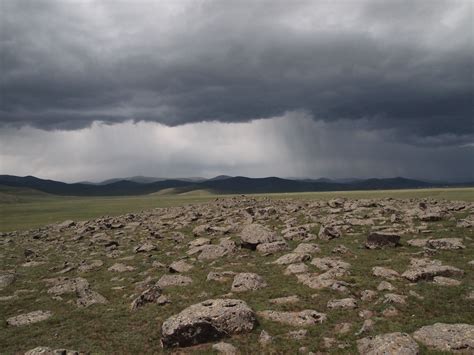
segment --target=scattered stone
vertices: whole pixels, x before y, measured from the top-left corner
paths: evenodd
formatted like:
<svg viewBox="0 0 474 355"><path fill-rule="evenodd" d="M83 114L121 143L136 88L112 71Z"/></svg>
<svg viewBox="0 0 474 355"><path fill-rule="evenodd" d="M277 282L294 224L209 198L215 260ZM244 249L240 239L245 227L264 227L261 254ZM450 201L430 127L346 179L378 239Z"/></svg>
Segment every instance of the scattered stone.
<svg viewBox="0 0 474 355"><path fill-rule="evenodd" d="M418 259L412 258L410 262L410 266L401 276L412 282L416 282L422 280L432 280L436 276L443 276L447 277L454 276L459 276L463 275L463 271L457 268L451 266L443 265L441 261L428 259Z"/></svg>
<svg viewBox="0 0 474 355"><path fill-rule="evenodd" d="M246 225L243 229L240 234L241 244L242 242L242 247L250 249L255 250L259 244L275 242L281 239L275 233L271 231L266 227L259 224L253 223L255 224Z"/></svg>
<svg viewBox="0 0 474 355"><path fill-rule="evenodd" d="M206 279L208 281L212 281L225 282L229 280L235 276L236 274L235 272L229 271L224 271L222 272L209 272Z"/></svg>
<svg viewBox="0 0 474 355"><path fill-rule="evenodd" d="M419 354L419 345L407 334L398 332L379 335L373 337L369 337L358 340L357 345L358 350L361 355L373 355L392 354L415 355Z"/></svg>
<svg viewBox="0 0 474 355"><path fill-rule="evenodd" d="M261 334L260 332L259 341L260 345L265 346L267 346L273 342L273 338L269 333L264 330L262 330Z"/></svg>
<svg viewBox="0 0 474 355"><path fill-rule="evenodd" d="M370 301L374 299L376 297L377 293L375 291L371 290L365 290L361 292L361 300L364 301Z"/></svg>
<svg viewBox="0 0 474 355"><path fill-rule="evenodd" d="M137 253L146 253L157 250L157 247L154 245L150 243L145 243L143 244L138 246L134 248L134 252Z"/></svg>
<svg viewBox="0 0 474 355"><path fill-rule="evenodd" d="M109 271L122 273L123 272L130 272L135 270L135 267L123 264L124 263L116 263L107 269Z"/></svg>
<svg viewBox="0 0 474 355"><path fill-rule="evenodd" d="M149 303L153 303L161 305L163 304L170 303L167 297L162 295L162 291L160 287L155 285L143 291L137 298L132 301L130 308L132 312L144 306Z"/></svg>
<svg viewBox="0 0 474 355"><path fill-rule="evenodd" d="M323 224L320 228L318 235L319 239L328 241L332 239L339 238L341 235L340 231L334 226L323 226Z"/></svg>
<svg viewBox="0 0 474 355"><path fill-rule="evenodd" d="M390 294L386 294L384 297L383 303L389 303L402 304L406 304L406 296L401 295L397 294L389 293Z"/></svg>
<svg viewBox="0 0 474 355"><path fill-rule="evenodd" d="M399 314L399 312L395 307L391 306L382 311L382 315L385 317L389 318L398 316Z"/></svg>
<svg viewBox="0 0 474 355"><path fill-rule="evenodd" d="M288 245L286 241L276 241L274 242L258 244L256 248L257 251L263 254L272 254L287 250L288 249Z"/></svg>
<svg viewBox="0 0 474 355"><path fill-rule="evenodd" d="M287 337L291 339L297 340L301 340L305 339L308 335L308 330L306 329L301 329L299 330L291 331L287 333Z"/></svg>
<svg viewBox="0 0 474 355"><path fill-rule="evenodd" d="M432 349L445 352L460 352L468 354L474 352L474 325L466 324L455 324L435 323L435 324L423 327L413 333L413 338L422 343L429 348Z"/></svg>
<svg viewBox="0 0 474 355"><path fill-rule="evenodd" d="M377 277L381 277L390 280L394 280L400 277L399 273L396 271L388 268L382 267L373 267L372 270L372 275Z"/></svg>
<svg viewBox="0 0 474 355"><path fill-rule="evenodd" d="M181 275L170 275L166 274L168 275L163 275L158 281L156 284L158 287L163 288L177 286L186 286L191 284L192 283L192 279L190 277Z"/></svg>
<svg viewBox="0 0 474 355"><path fill-rule="evenodd" d="M299 264L289 264L284 273L286 275L296 274L300 273L304 273L308 272L308 267L306 264L302 263L297 263Z"/></svg>
<svg viewBox="0 0 474 355"><path fill-rule="evenodd" d="M433 282L436 284L443 286L459 286L461 283L462 282L455 279L450 278L441 276L436 276L433 278Z"/></svg>
<svg viewBox="0 0 474 355"><path fill-rule="evenodd" d="M86 353L73 350L61 349L52 349L48 347L44 347L40 346L30 350L24 353L24 355L79 355L86 354Z"/></svg>
<svg viewBox="0 0 474 355"><path fill-rule="evenodd" d="M371 249L377 249L387 247L395 247L400 245L400 236L396 234L384 232L373 232L367 237L366 248Z"/></svg>
<svg viewBox="0 0 474 355"><path fill-rule="evenodd" d="M305 310L298 312L288 312L269 310L258 312L258 314L263 318L276 322L292 326L298 327L302 327L309 326L323 323L327 319L326 314L318 312L314 310Z"/></svg>
<svg viewBox="0 0 474 355"><path fill-rule="evenodd" d="M270 303L275 304L291 304L300 302L300 298L296 295L292 295L292 296L281 297L272 299L269 300Z"/></svg>
<svg viewBox="0 0 474 355"><path fill-rule="evenodd" d="M300 263L311 259L311 257L309 254L299 253L292 253L294 252L283 255L275 261L273 262L274 264L285 265L297 263Z"/></svg>
<svg viewBox="0 0 474 355"><path fill-rule="evenodd" d="M88 272L96 270L103 266L103 261L99 260L92 260L88 262L86 261L82 261L78 267L78 271L81 272Z"/></svg>
<svg viewBox="0 0 474 355"><path fill-rule="evenodd" d="M262 277L254 273L238 273L234 278L231 289L232 292L242 292L251 291L263 288L268 286Z"/></svg>
<svg viewBox="0 0 474 355"><path fill-rule="evenodd" d="M239 353L236 347L229 343L221 342L218 343L213 345L212 348L212 349L217 351L218 353L228 355L234 355Z"/></svg>
<svg viewBox="0 0 474 355"><path fill-rule="evenodd" d="M377 287L377 290L380 291L391 291L395 290L395 287L390 283L386 281L382 281Z"/></svg>
<svg viewBox="0 0 474 355"><path fill-rule="evenodd" d="M330 309L353 309L357 307L356 299L352 298L345 298L343 299L339 299L331 300L327 303L327 307Z"/></svg>
<svg viewBox="0 0 474 355"><path fill-rule="evenodd" d="M6 321L9 326L22 326L32 324L43 321L49 319L52 315L53 314L49 311L44 311L40 310L36 311L35 311L8 318Z"/></svg>
<svg viewBox="0 0 474 355"><path fill-rule="evenodd" d="M361 335L365 333L371 332L373 330L375 322L371 319L365 319L362 326L356 334L357 335Z"/></svg>
<svg viewBox="0 0 474 355"><path fill-rule="evenodd" d="M168 268L170 272L179 273L184 273L189 271L194 267L183 260L178 260L180 261L176 261L171 264L170 264Z"/></svg>
<svg viewBox="0 0 474 355"><path fill-rule="evenodd" d="M167 319L162 325L161 333L162 337L161 342L163 347L167 348L179 346L180 347L193 345L211 341L235 334L247 333L251 331L256 324L255 312L243 301L235 299L211 299L191 306L185 309L178 314Z"/></svg>
<svg viewBox="0 0 474 355"><path fill-rule="evenodd" d="M464 249L465 247L462 242L462 238L441 238L439 239L431 239L427 241L427 246L434 249L443 250L453 250Z"/></svg>
<svg viewBox="0 0 474 355"><path fill-rule="evenodd" d="M318 245L314 243L300 243L293 251L293 253L297 253L310 254L319 253L320 251L320 249Z"/></svg>
<svg viewBox="0 0 474 355"><path fill-rule="evenodd" d="M335 329L334 327L334 332L341 335L346 334L350 332L352 328L352 323L351 323L343 322L345 323L340 323L336 324Z"/></svg>

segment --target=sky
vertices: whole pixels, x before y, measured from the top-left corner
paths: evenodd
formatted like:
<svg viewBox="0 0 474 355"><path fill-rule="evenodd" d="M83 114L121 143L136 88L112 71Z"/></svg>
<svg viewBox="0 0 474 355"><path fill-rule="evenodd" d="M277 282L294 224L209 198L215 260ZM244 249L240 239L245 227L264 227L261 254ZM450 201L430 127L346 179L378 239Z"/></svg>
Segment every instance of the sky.
<svg viewBox="0 0 474 355"><path fill-rule="evenodd" d="M474 178L474 0L350 0L251 0L98 1L94 0L0 0L0 174L31 175L70 182L132 176L178 177L228 175L298 177L406 177L435 180L466 181Z"/></svg>

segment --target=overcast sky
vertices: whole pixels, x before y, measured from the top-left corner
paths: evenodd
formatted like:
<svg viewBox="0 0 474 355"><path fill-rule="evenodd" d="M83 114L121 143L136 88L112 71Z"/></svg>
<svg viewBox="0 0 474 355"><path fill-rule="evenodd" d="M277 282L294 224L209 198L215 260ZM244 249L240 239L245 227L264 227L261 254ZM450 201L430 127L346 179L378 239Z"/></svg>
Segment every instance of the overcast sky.
<svg viewBox="0 0 474 355"><path fill-rule="evenodd" d="M68 181L92 180L139 175L167 177L230 175L298 177L384 177L403 176L436 180L474 180L474 0L308 1L289 0L189 1L0 0L0 173L37 176Z"/></svg>

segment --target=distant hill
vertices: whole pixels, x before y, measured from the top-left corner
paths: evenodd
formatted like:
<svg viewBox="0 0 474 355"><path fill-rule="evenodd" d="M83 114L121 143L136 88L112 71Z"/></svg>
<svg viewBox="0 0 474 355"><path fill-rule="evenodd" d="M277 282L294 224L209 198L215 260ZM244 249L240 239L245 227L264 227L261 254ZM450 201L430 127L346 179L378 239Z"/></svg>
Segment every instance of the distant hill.
<svg viewBox="0 0 474 355"><path fill-rule="evenodd" d="M6 186L32 189L56 195L75 196L104 196L141 195L153 193L168 189L178 193L191 192L196 190L232 194L271 193L296 192L330 191L367 190L396 189L410 189L435 187L474 186L474 181L462 184L455 184L428 182L400 177L379 179L374 178L365 180L349 179L349 182L343 182L327 179L305 179L299 180L274 177L258 178L250 178L241 176L233 177L223 175L207 180L196 180L196 178L182 179L162 179L155 181L147 182L147 177L136 181L113 179L99 184L81 183L74 183L70 184L52 180L41 179L33 176L20 177L9 175L0 175L0 186Z"/></svg>

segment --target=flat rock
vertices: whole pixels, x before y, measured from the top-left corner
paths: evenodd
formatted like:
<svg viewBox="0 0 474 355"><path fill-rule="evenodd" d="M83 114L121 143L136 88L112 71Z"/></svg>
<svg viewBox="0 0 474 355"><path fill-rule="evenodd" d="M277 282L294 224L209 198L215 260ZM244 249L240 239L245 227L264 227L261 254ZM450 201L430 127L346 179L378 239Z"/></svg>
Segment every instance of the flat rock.
<svg viewBox="0 0 474 355"><path fill-rule="evenodd" d="M184 273L190 271L193 267L193 265L189 264L186 261L182 260L178 260L180 261L176 261L170 264L168 268L170 272L180 273Z"/></svg>
<svg viewBox="0 0 474 355"><path fill-rule="evenodd" d="M279 258L275 261L273 262L274 264L285 265L297 263L300 263L311 259L311 255L303 253L296 253L292 252L284 255Z"/></svg>
<svg viewBox="0 0 474 355"><path fill-rule="evenodd" d="M234 346L232 344L223 342L219 342L219 343L213 345L212 348L212 349L216 351L220 354L230 355L234 355L239 353L238 349Z"/></svg>
<svg viewBox="0 0 474 355"><path fill-rule="evenodd" d="M82 261L78 267L78 271L81 272L88 272L96 270L103 266L103 264L104 264L102 260L93 260L89 261Z"/></svg>
<svg viewBox="0 0 474 355"><path fill-rule="evenodd" d="M455 324L435 323L435 324L423 327L413 333L413 338L422 343L430 349L447 352L457 352L469 354L474 353L474 325L466 324Z"/></svg>
<svg viewBox="0 0 474 355"><path fill-rule="evenodd" d="M433 282L436 284L443 286L458 286L462 283L458 280L446 277L440 276L436 276L433 278Z"/></svg>
<svg viewBox="0 0 474 355"><path fill-rule="evenodd" d="M407 334L398 332L379 335L372 337L367 337L357 341L357 349L361 355L379 355L392 354L415 355L419 354L419 347L415 340Z"/></svg>
<svg viewBox="0 0 474 355"><path fill-rule="evenodd" d="M162 338L161 342L164 348L188 346L207 342L220 339L235 334L248 333L255 327L256 323L255 313L244 301L236 299L211 299L191 306L185 309L178 314L169 318L163 323L161 331Z"/></svg>
<svg viewBox="0 0 474 355"><path fill-rule="evenodd" d="M47 311L37 310L39 311L35 311L8 318L6 322L7 322L8 325L13 326L22 326L31 324L43 321L49 319L52 315L51 311Z"/></svg>
<svg viewBox="0 0 474 355"><path fill-rule="evenodd" d="M143 253L150 252L158 249L157 248L157 247L151 243L147 242L148 243L145 243L135 247L134 250L135 253Z"/></svg>
<svg viewBox="0 0 474 355"><path fill-rule="evenodd" d="M322 240L326 240L327 241L332 239L339 238L341 235L340 231L334 226L326 225L328 226L321 225L320 229L318 233L318 238Z"/></svg>
<svg viewBox="0 0 474 355"><path fill-rule="evenodd" d="M192 279L190 277L181 275L163 275L158 281L156 284L158 287L163 288L175 286L186 286L191 284L192 283Z"/></svg>
<svg viewBox="0 0 474 355"><path fill-rule="evenodd" d="M209 272L206 278L207 281L211 281L224 282L228 281L236 275L236 273L231 271L224 271L220 272Z"/></svg>
<svg viewBox="0 0 474 355"><path fill-rule="evenodd" d="M400 277L400 274L396 271L389 268L381 267L377 266L372 268L372 275L378 277L384 278L390 280L394 280Z"/></svg>
<svg viewBox="0 0 474 355"><path fill-rule="evenodd" d="M451 250L464 249L465 247L462 242L462 238L441 238L439 239L429 239L427 242L427 246L434 249L443 250Z"/></svg>
<svg viewBox="0 0 474 355"><path fill-rule="evenodd" d="M401 276L412 282L416 282L420 280L433 280L434 277L439 276L451 277L452 276L461 276L464 272L461 270L452 266L442 265L441 261L428 259L415 259L411 259L409 268Z"/></svg>
<svg viewBox="0 0 474 355"><path fill-rule="evenodd" d="M121 272L127 272L134 271L135 269L135 267L123 264L124 263L116 263L107 269L109 270L108 271L123 273Z"/></svg>
<svg viewBox="0 0 474 355"><path fill-rule="evenodd" d="M327 306L330 309L353 309L357 307L357 303L355 299L353 298L346 298L342 299L337 299L328 301Z"/></svg>
<svg viewBox="0 0 474 355"><path fill-rule="evenodd" d="M132 301L130 308L132 312L150 303L161 304L167 303L166 298L162 297L162 290L158 285L154 285L144 291L136 298Z"/></svg>
<svg viewBox="0 0 474 355"><path fill-rule="evenodd" d="M313 243L300 243L293 251L293 253L297 253L310 254L318 253L320 252L320 248L317 244Z"/></svg>
<svg viewBox="0 0 474 355"><path fill-rule="evenodd" d="M318 312L314 310L305 310L297 312L287 312L281 311L267 310L265 311L258 312L258 315L266 319L276 322L292 326L299 327L304 327L323 323L327 318L326 314Z"/></svg>
<svg viewBox="0 0 474 355"><path fill-rule="evenodd" d="M284 251L288 249L288 245L286 241L275 241L277 242L273 242L258 244L256 248L257 251L263 254L273 254L279 252Z"/></svg>
<svg viewBox="0 0 474 355"><path fill-rule="evenodd" d="M234 278L231 289L232 292L242 292L251 291L263 288L268 286L262 277L257 274L253 273L238 273Z"/></svg>

